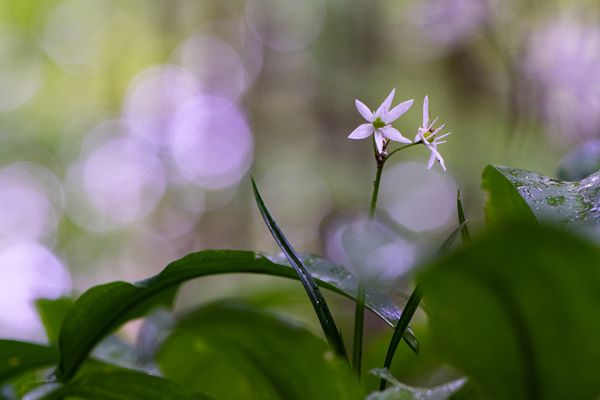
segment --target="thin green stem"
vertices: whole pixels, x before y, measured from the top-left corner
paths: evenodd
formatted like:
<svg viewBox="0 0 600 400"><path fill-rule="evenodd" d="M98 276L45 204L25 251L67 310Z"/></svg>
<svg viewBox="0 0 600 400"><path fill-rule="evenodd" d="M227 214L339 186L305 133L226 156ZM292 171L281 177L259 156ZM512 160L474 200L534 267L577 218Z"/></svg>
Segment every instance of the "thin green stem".
<svg viewBox="0 0 600 400"><path fill-rule="evenodd" d="M378 195L379 188L383 169L386 158L380 157L377 160L377 167L376 178L374 182L374 187L370 206L369 215L368 219L370 224L373 221L375 212Z"/></svg>
<svg viewBox="0 0 600 400"><path fill-rule="evenodd" d="M363 274L359 271L359 278L355 312L354 336L353 351L353 369L360 379L361 373L362 348L364 325L364 318L366 287L366 279ZM378 154L374 141L375 158L377 163L376 179L375 178L368 219L369 225L373 222L375 214L380 183L383 170L385 163L390 156L401 150L415 145L420 143L413 143L397 148L388 155Z"/></svg>
<svg viewBox="0 0 600 400"><path fill-rule="evenodd" d="M389 153L384 159L384 162L391 157L395 153L407 148L417 145L421 144L420 140L419 142L412 143L404 146L402 146Z"/></svg>

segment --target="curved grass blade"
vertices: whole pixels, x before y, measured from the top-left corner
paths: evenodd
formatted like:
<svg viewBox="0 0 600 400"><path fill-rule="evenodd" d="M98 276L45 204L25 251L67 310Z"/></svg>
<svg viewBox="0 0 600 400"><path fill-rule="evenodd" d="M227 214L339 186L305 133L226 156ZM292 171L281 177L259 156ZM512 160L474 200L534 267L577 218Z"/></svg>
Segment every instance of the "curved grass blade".
<svg viewBox="0 0 600 400"><path fill-rule="evenodd" d="M56 364L59 360L59 353L57 347L50 347L37 344L13 340L6 340L2 339L0 342L0 383L23 372Z"/></svg>
<svg viewBox="0 0 600 400"><path fill-rule="evenodd" d="M411 295L402 313L399 321L396 327L390 343L384 364L384 368L389 370L396 350L402 338L410 328L408 326L414 314L418 307L423 296L423 292L419 284L418 284ZM467 221L463 221L449 236L444 242L436 254L440 256L447 252L458 235L466 225ZM382 378L380 386L380 391L385 390L386 385L386 381Z"/></svg>
<svg viewBox="0 0 600 400"><path fill-rule="evenodd" d="M449 249L452 244L457 237L458 235L466 225L467 221L465 221L460 224L458 228L455 229L443 243L441 247L438 250L437 255L440 256L444 255Z"/></svg>
<svg viewBox="0 0 600 400"><path fill-rule="evenodd" d="M457 210L458 212L459 224L467 223L465 218L460 195L460 189L458 189L457 200ZM469 231L467 225L465 224L461 231L461 236L463 244L470 243L471 239Z"/></svg>
<svg viewBox="0 0 600 400"><path fill-rule="evenodd" d="M403 311L400 319L392 337L388 350L384 364L384 368L389 370L396 350L414 314L418 307L423 296L423 291L420 285L417 285L410 297ZM386 380L382 378L380 386L380 392L386 389Z"/></svg>
<svg viewBox="0 0 600 400"><path fill-rule="evenodd" d="M262 216L277 243L296 271L307 293L316 313L328 342L334 351L343 357L347 358L345 347L330 311L315 281L304 265L301 260L284 235L270 214L260 195L253 178L251 178L256 201Z"/></svg>
<svg viewBox="0 0 600 400"><path fill-rule="evenodd" d="M41 400L60 400L66 397L74 396L92 400L134 400L145 399L168 400L174 399L189 400L208 400L213 398L206 395L197 393L190 393L175 383L160 377L129 370L108 371L110 372L98 371L82 376L44 396Z"/></svg>
<svg viewBox="0 0 600 400"><path fill-rule="evenodd" d="M299 279L298 274L281 255L267 257L257 253L248 251L220 250L206 250L201 252L192 253L170 264L158 275L136 283L116 282L92 287L75 301L62 324L59 339L61 358L59 365L53 376L60 381L68 381L73 377L93 347L105 336L127 320L143 316L149 309L165 304L179 284L188 280L205 276L232 273L254 273L294 279ZM356 294L357 278L342 267L322 258L306 254L301 254L302 259L319 286L354 300ZM396 305L379 290L369 288L367 307L391 326L395 326L401 315ZM418 353L418 342L413 333L407 330L404 338L412 349Z"/></svg>

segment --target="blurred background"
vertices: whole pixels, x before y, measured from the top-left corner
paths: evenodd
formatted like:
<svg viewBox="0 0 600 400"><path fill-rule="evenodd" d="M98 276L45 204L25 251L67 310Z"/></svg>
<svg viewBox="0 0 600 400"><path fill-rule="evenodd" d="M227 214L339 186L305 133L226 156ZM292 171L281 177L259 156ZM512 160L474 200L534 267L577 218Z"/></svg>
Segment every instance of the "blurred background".
<svg viewBox="0 0 600 400"><path fill-rule="evenodd" d="M600 6L596 1L436 0L385 1L347 0L0 0L0 337L44 341L44 333L31 300L80 294L92 285L117 280L135 281L156 274L172 261L194 251L209 249L240 249L279 253L255 206L249 180L252 173L270 210L296 249L325 256L352 269L356 263L344 243L344 232L360 225L368 210L375 170L371 140L347 140L347 136L364 121L354 106L355 98L375 110L395 87L394 105L413 98L414 106L393 125L412 140L422 122L422 100L428 94L430 114L451 134L440 148L448 172L437 163L427 171L429 151L421 145L395 155L385 166L378 210L381 238L369 254L386 284L407 289L409 273L457 226L456 193L459 187L471 231L482 230L484 194L480 187L480 175L487 164L506 165L555 176L561 159L573 151L599 153L600 113ZM183 310L202 301L235 295L292 314L318 331L318 324L299 284L268 277L240 276L206 278L184 285L176 307ZM372 315L367 319L374 348L386 346L391 331ZM340 325L351 324L353 304L330 294ZM124 334L135 335L136 323L125 327Z"/></svg>

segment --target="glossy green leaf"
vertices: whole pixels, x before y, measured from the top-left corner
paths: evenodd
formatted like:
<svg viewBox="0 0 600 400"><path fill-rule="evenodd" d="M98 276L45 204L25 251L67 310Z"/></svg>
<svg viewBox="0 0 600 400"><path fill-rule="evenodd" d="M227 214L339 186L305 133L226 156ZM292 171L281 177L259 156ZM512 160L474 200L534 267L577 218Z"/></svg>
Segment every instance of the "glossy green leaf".
<svg viewBox="0 0 600 400"><path fill-rule="evenodd" d="M505 167L495 167L513 186L533 212L539 221L549 222L564 228L574 229L583 228L596 228L600 220L600 211L599 207L600 197L600 172L595 173L580 181L574 182L567 182L552 178L532 172Z"/></svg>
<svg viewBox="0 0 600 400"><path fill-rule="evenodd" d="M360 384L344 358L337 357L325 341L293 321L255 309L243 303L231 301L223 301L202 307L182 319L174 333L168 338L158 356L158 360L166 377L187 386L202 388L207 393L219 399L266 399L299 400L362 399ZM217 360L215 364L206 361ZM228 361L223 363L219 358Z"/></svg>
<svg viewBox="0 0 600 400"><path fill-rule="evenodd" d="M72 378L92 348L105 336L129 318L135 318L142 315L144 311L164 304L171 300L178 285L188 280L204 276L229 273L256 273L298 279L298 275L294 269L288 266L275 263L255 252L225 250L221 251L208 250L191 254L170 264L158 275L137 283L115 282L93 287L76 300L66 316L60 332L59 345L61 352L61 360L54 376L61 381L66 381ZM353 276L341 267L322 262L318 262L318 258L304 256L305 260L313 260L307 263L307 267L321 286L350 298L355 295L356 289L352 292L345 292L351 283L341 281L342 278L352 282ZM395 324L402 314L392 302L373 290L373 299L367 305L391 325ZM407 336L414 347L419 345L410 331ZM162 297L167 292L166 298Z"/></svg>
<svg viewBox="0 0 600 400"><path fill-rule="evenodd" d="M487 236L434 265L422 278L421 283L425 289L432 333L438 351L448 362L474 378L496 399L592 399L600 396L600 340L600 249L561 230L531 225L516 225L493 231Z"/></svg>
<svg viewBox="0 0 600 400"><path fill-rule="evenodd" d="M519 221L524 224L528 224L537 225L538 223L534 214L519 192L511 182L501 170L507 171L506 167L501 167L489 165L483 171L482 180L482 189L488 192L488 197L485 209L486 223L487 227L498 227L509 223L512 221Z"/></svg>
<svg viewBox="0 0 600 400"><path fill-rule="evenodd" d="M23 372L34 369L51 366L59 361L59 353L57 348L26 342L0 339L0 383Z"/></svg>
<svg viewBox="0 0 600 400"><path fill-rule="evenodd" d="M365 400L446 400L450 398L465 385L466 380L465 378L454 381L432 388L417 388L406 385L399 382L391 375L387 369L375 369L370 372L389 382L393 386L382 392L375 392L367 396Z"/></svg>
<svg viewBox="0 0 600 400"><path fill-rule="evenodd" d="M156 400L170 400L174 399L189 400L208 400L212 398L203 394L191 394L175 383L160 377L133 371L119 370L121 371L97 372L81 376L42 397L43 400L59 400L70 395L91 400L145 400L149 399Z"/></svg>
<svg viewBox="0 0 600 400"><path fill-rule="evenodd" d="M36 307L44 325L45 330L49 340L52 343L57 343L61 325L69 309L73 305L73 300L70 298L59 298L57 299L37 299L35 302Z"/></svg>
<svg viewBox="0 0 600 400"><path fill-rule="evenodd" d="M329 345L341 356L347 358L346 350L333 317L323 296L314 279L294 249L284 235L271 215L263 201L253 178L252 179L252 185L257 204L263 218L273 237L286 257L297 273L311 302L322 328ZM361 309L363 309L361 300L360 304Z"/></svg>

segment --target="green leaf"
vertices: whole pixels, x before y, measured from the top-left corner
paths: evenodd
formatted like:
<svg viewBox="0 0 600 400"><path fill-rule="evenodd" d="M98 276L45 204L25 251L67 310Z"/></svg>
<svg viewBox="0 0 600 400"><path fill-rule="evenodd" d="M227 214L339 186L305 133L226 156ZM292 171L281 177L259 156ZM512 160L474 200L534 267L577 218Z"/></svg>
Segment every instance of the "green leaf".
<svg viewBox="0 0 600 400"><path fill-rule="evenodd" d="M496 170L506 178L525 201L539 221L548 222L568 229L589 228L595 229L600 221L599 203L600 199L600 171L578 182L566 182L535 173L517 169L497 166Z"/></svg>
<svg viewBox="0 0 600 400"><path fill-rule="evenodd" d="M468 228L466 224L467 220L465 218L460 195L460 189L458 189L457 198L457 207L459 222L459 224L465 224L461 230L461 236L463 244L471 243L471 239L470 234Z"/></svg>
<svg viewBox="0 0 600 400"><path fill-rule="evenodd" d="M41 318L49 340L52 343L57 343L61 325L69 309L73 305L73 300L70 298L59 298L57 299L37 299L35 302L38 312Z"/></svg>
<svg viewBox="0 0 600 400"><path fill-rule="evenodd" d="M433 388L417 388L406 385L399 382L391 375L387 369L375 369L370 372L384 379L392 384L392 387L382 392L375 392L370 394L365 400L445 400L450 398L465 385L466 378L459 379Z"/></svg>
<svg viewBox="0 0 600 400"><path fill-rule="evenodd" d="M347 358L346 350L332 315L327 304L314 279L280 229L268 210L261 197L257 187L253 178L251 178L254 193L258 207L265 222L277 243L297 273L313 306L329 345L341 356ZM363 302L359 302L361 310Z"/></svg>
<svg viewBox="0 0 600 400"><path fill-rule="evenodd" d="M300 253L299 256L303 263L308 269L320 286L336 292L349 298L355 300L358 289L358 277L353 274L343 267L324 258L314 255L306 253ZM383 291L368 287L366 288L366 299L365 303L367 308L379 316L393 328L396 326L401 317L401 312L395 304L389 298ZM406 331L403 337L406 342L415 353L419 354L419 343L410 327ZM284 254L277 254L279 255L267 256L269 260L282 265L291 266ZM329 286L324 285L325 282Z"/></svg>
<svg viewBox="0 0 600 400"><path fill-rule="evenodd" d="M501 170L506 171L504 167L488 165L483 172L482 188L488 192L488 199L485 208L486 223L487 227L498 227L509 223L512 221L519 221L524 224L538 225L537 219L529 206L512 183Z"/></svg>
<svg viewBox="0 0 600 400"><path fill-rule="evenodd" d="M157 359L166 377L189 387L198 388L219 399L266 399L299 400L362 399L360 385L345 359L337 357L325 341L293 321L252 308L246 304L232 301L222 301L199 308L182 319L174 332L167 340ZM183 350L186 360L181 360Z"/></svg>
<svg viewBox="0 0 600 400"><path fill-rule="evenodd" d="M208 396L203 394L193 394L188 392L175 383L160 377L148 375L141 372L120 370L121 371L97 372L82 376L44 396L42 400L59 400L70 395L92 400L145 400L149 399L158 400L170 400L174 399L193 400L212 399Z"/></svg>
<svg viewBox="0 0 600 400"><path fill-rule="evenodd" d="M72 378L93 347L105 336L130 318L142 316L143 312L164 304L175 295L173 291L181 283L194 278L225 273L256 273L298 279L298 275L293 268L272 262L264 256L253 252L224 250L220 251L208 250L191 254L170 264L158 275L136 283L114 282L93 287L76 300L64 320L59 337L59 346L61 353L61 360L54 376L61 381L66 381ZM351 276L347 271L345 276L342 267L320 262L315 257L312 262L307 264L310 272L317 275L316 279L321 286L350 298L355 295L356 289L352 292L344 292L350 284L337 281L343 277ZM390 300L386 300L380 295L375 296L369 306L385 320L392 325L400 318L401 312ZM413 346L417 346L416 338L408 336ZM169 294L166 299L162 297L165 293ZM378 294L376 290L368 292Z"/></svg>
<svg viewBox="0 0 600 400"><path fill-rule="evenodd" d="M552 228L528 225L516 225L489 232L487 236L436 264L422 277L421 283L425 289L432 334L438 350L447 361L478 381L493 399L591 399L600 396L600 381L597 374L600 369L600 289L600 249L563 231Z"/></svg>
<svg viewBox="0 0 600 400"><path fill-rule="evenodd" d="M59 353L57 347L51 347L20 341L0 339L0 383L23 372L30 370L49 366L55 364L59 361Z"/></svg>

